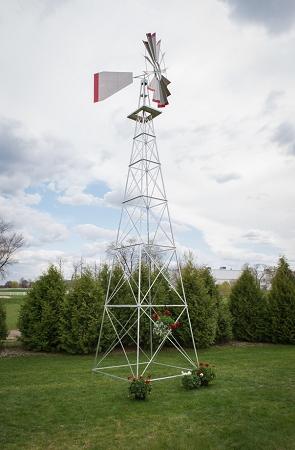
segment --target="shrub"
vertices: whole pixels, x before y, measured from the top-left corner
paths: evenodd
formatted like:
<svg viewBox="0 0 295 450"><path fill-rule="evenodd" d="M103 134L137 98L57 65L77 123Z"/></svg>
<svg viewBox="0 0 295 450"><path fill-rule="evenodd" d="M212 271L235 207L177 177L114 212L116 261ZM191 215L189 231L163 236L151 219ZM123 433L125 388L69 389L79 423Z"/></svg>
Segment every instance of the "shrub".
<svg viewBox="0 0 295 450"><path fill-rule="evenodd" d="M184 388L188 390L197 389L201 387L201 378L197 372L198 371L190 371L186 373L183 373L182 380L182 384Z"/></svg>
<svg viewBox="0 0 295 450"><path fill-rule="evenodd" d="M133 399L141 400L145 400L147 397L151 392L152 386L151 388L151 383L150 376L146 377L147 378L143 377L139 376L141 377L129 377L129 396L135 398Z"/></svg>
<svg viewBox="0 0 295 450"><path fill-rule="evenodd" d="M221 297L221 298L225 299L229 299L232 288L231 284L227 281L225 281L217 286L219 293Z"/></svg>
<svg viewBox="0 0 295 450"><path fill-rule="evenodd" d="M248 267L243 270L242 274L233 286L230 298L230 308L233 319L233 333L235 338L239 340L252 341L258 341L263 340L268 331L267 329L266 312L266 305L265 298L255 277L251 269Z"/></svg>
<svg viewBox="0 0 295 450"><path fill-rule="evenodd" d="M184 388L188 390L201 388L199 387L203 386L208 386L209 383L214 380L216 376L213 368L208 363L204 363L200 362L198 368L191 371L186 372L182 372L182 384Z"/></svg>
<svg viewBox="0 0 295 450"><path fill-rule="evenodd" d="M189 309L190 316L194 337L197 347L207 347L214 343L217 321L217 313L215 293L211 283L213 279L209 281L209 271L206 269L200 269L196 267L192 260L188 260L182 268L182 274L183 284ZM190 332L187 319L183 313L181 320L183 326L177 331L177 335L182 344L186 346L192 346ZM179 280L178 285L179 292L181 292L181 285Z"/></svg>
<svg viewBox="0 0 295 450"><path fill-rule="evenodd" d="M132 303L133 301L132 293L128 283L126 282L122 284L122 279L124 279L124 273L121 267L117 264L112 267L104 264L101 269L98 275L98 281L103 291L103 304L108 291L112 304L119 304L123 305ZM118 324L118 320L124 327L130 317L130 308L112 308L111 312L114 325ZM107 315L105 315L104 325L103 329L101 345L102 350L110 339L111 333L115 337L113 330L113 328ZM124 345L134 345L134 340L136 340L136 326L134 325L124 337L122 341ZM128 322L127 329L131 326L134 321L132 319ZM112 275L109 286L109 277L112 272ZM117 288L121 285L120 289Z"/></svg>
<svg viewBox="0 0 295 450"><path fill-rule="evenodd" d="M86 354L95 350L97 343L104 301L104 293L98 281L88 268L80 276L75 278L72 287L66 296L64 302L61 315L60 330L61 348L67 352L72 353ZM106 319L101 342L101 348L105 348L109 344L111 338L108 327L109 323Z"/></svg>
<svg viewBox="0 0 295 450"><path fill-rule="evenodd" d="M6 318L6 311L0 299L0 344L1 346L1 341L6 339L8 330L7 331Z"/></svg>
<svg viewBox="0 0 295 450"><path fill-rule="evenodd" d="M65 293L65 284L61 273L55 266L51 265L34 284L26 296L25 302L22 306L20 311L19 326L21 333L21 339L25 347L32 350L43 351L55 351L59 349L60 345L59 325L60 321L61 309L63 304Z"/></svg>
<svg viewBox="0 0 295 450"><path fill-rule="evenodd" d="M295 277L284 257L280 258L278 267L275 275L272 281L272 285L269 297L270 311L272 331L272 341L275 343L284 343L295 344Z"/></svg>
<svg viewBox="0 0 295 450"><path fill-rule="evenodd" d="M227 299L220 299L217 303L217 326L216 330L215 343L222 343L227 342L231 340L233 336L232 331L232 317Z"/></svg>
<svg viewBox="0 0 295 450"><path fill-rule="evenodd" d="M197 373L201 380L201 384L204 386L206 386L217 377L216 376L214 369L207 363L204 363L200 362L199 364L199 368L197 372Z"/></svg>

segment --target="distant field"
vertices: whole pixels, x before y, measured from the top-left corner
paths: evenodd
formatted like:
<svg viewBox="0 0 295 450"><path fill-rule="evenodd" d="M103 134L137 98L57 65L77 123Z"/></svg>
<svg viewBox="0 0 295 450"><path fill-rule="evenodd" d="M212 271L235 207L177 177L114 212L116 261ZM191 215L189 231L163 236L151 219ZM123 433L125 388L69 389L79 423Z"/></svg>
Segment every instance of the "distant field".
<svg viewBox="0 0 295 450"><path fill-rule="evenodd" d="M1 296L12 295L26 295L28 289L24 288L1 288L0 291L0 298Z"/></svg>
<svg viewBox="0 0 295 450"><path fill-rule="evenodd" d="M200 360L216 364L217 380L212 386L191 392L183 390L179 378L153 384L150 400L146 401L131 401L127 395L128 384L90 373L94 357L51 354L0 358L0 419L0 448L4 450L78 450L82 449L113 450L254 450L295 450L295 395L294 382L295 360L295 346L269 345L242 345L235 347L214 347L200 352ZM159 359L166 363L177 360L175 350L166 350ZM112 356L112 362L117 364L119 357L118 352Z"/></svg>
<svg viewBox="0 0 295 450"><path fill-rule="evenodd" d="M4 306L6 310L6 316L7 326L9 330L17 329L17 323L19 315L20 307L23 303L24 302L24 298L20 296L12 296L9 298L1 298L1 295L0 297L0 301Z"/></svg>

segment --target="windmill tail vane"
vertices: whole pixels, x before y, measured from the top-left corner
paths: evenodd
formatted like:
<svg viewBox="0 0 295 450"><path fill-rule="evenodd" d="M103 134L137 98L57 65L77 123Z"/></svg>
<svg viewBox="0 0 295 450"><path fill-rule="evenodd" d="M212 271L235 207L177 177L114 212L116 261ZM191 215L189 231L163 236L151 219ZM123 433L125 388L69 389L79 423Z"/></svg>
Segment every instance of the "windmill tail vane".
<svg viewBox="0 0 295 450"><path fill-rule="evenodd" d="M170 93L167 86L171 83L162 73L166 73L161 50L161 41L156 39L156 33L148 33L144 42L146 51L145 60L151 70L146 70L138 77L134 77L132 72L99 72L94 75L94 102L101 102L132 83L135 78L139 78L140 84L138 107L127 117L135 122L135 127L131 154L116 241L112 247L112 262L109 273L108 285L101 322L93 371L126 382L129 376L142 376L152 370L152 381L164 380L182 376L181 370L190 370L198 365L198 357L176 249L154 128L154 119L162 113L151 106L151 99L160 108L167 106ZM182 347L177 330L181 320L187 323L193 350L193 354ZM177 349L177 358L168 363L167 357L164 364L160 356L165 343ZM122 350L120 357L124 360L115 364L111 352L118 347ZM111 328L113 342L104 348L104 335L108 336ZM175 318L167 325L167 313ZM146 345L141 344L143 338Z"/></svg>
<svg viewBox="0 0 295 450"><path fill-rule="evenodd" d="M148 83L148 89L153 92L153 97L152 99L160 109L168 105L168 98L171 94L167 86L171 83L163 74L165 71L165 67L161 67L163 60L163 56L161 53L161 40L156 41L156 33L147 33L147 41L143 41L147 54L145 58L151 67L151 71L144 71L143 75L147 78L152 78ZM103 71L94 74L94 94L93 99L95 103L106 99L134 82L133 72L125 72Z"/></svg>

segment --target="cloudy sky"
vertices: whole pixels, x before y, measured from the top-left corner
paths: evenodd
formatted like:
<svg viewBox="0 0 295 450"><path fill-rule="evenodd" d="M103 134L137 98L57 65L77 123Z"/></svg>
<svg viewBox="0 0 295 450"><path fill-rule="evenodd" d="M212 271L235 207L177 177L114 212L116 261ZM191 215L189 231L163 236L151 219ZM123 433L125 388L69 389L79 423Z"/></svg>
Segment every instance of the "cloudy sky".
<svg viewBox="0 0 295 450"><path fill-rule="evenodd" d="M166 61L172 94L170 104L155 123L166 188L179 252L192 249L200 263L216 267L224 264L239 269L245 262L273 264L283 253L295 267L295 113L295 0L226 0L156 1L130 0L109 2L98 0L0 0L0 216L12 222L25 235L26 245L18 255L19 263L10 269L9 279L36 277L49 263L63 258L66 272L70 273L72 263L82 256L87 262L102 261L107 244L113 240L118 221L133 133L133 124L125 117L136 108L138 91L136 83L102 103L92 104L92 77L94 72L108 70L141 72L144 67L142 40L147 32L156 31L166 52Z"/></svg>

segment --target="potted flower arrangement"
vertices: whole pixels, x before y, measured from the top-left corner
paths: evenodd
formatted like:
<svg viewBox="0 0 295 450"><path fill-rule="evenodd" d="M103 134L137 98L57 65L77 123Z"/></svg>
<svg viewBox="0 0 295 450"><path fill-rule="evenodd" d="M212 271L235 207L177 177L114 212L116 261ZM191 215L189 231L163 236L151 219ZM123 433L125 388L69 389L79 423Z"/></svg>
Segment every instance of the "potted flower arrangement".
<svg viewBox="0 0 295 450"><path fill-rule="evenodd" d="M129 383L130 381L129 388L129 396L135 398L133 399L141 400L145 400L146 398L151 392L152 387L151 386L151 375L150 375L146 377L141 376L137 377L132 376L128 377Z"/></svg>
<svg viewBox="0 0 295 450"><path fill-rule="evenodd" d="M204 386L208 386L208 384L212 381L213 381L216 376L214 369L214 366L211 366L207 363L200 362L199 364L199 368L197 372L201 379L201 384Z"/></svg>
<svg viewBox="0 0 295 450"><path fill-rule="evenodd" d="M197 368L191 371L185 372L182 371L182 385L187 389L197 389L203 386L207 386L216 377L215 372L213 368L215 366L211 366L207 363L200 362Z"/></svg>
<svg viewBox="0 0 295 450"><path fill-rule="evenodd" d="M161 338L162 338L167 335L181 326L181 322L175 321L172 317L172 312L167 309L165 309L162 314L157 312L152 315L152 319L155 321L153 331L153 333Z"/></svg>
<svg viewBox="0 0 295 450"><path fill-rule="evenodd" d="M189 390L193 389L197 389L201 387L201 379L199 375L197 374L195 370L191 370L193 371L183 372L182 370L182 385L183 385L185 389Z"/></svg>

